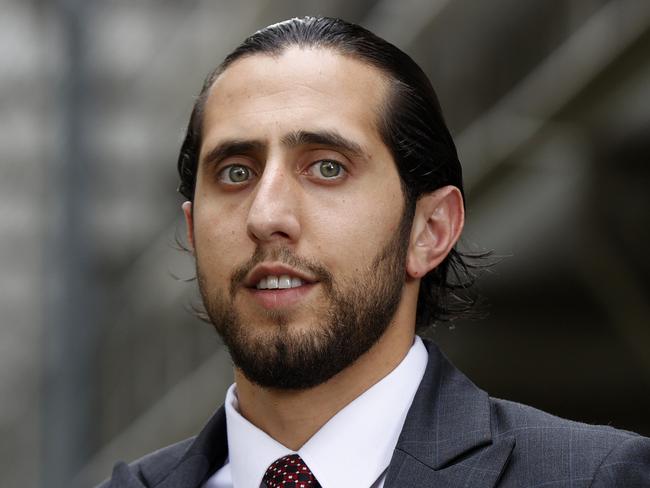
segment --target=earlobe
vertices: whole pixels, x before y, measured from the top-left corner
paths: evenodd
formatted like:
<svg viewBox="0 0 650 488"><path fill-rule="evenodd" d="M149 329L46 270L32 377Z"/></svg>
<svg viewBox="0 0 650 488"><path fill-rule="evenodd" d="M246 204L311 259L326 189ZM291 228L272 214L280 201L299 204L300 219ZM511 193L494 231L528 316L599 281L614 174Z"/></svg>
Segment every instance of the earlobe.
<svg viewBox="0 0 650 488"><path fill-rule="evenodd" d="M192 207L192 202L187 201L182 204L182 208L186 225L186 233L188 244L193 253L195 248L194 243L194 239Z"/></svg>
<svg viewBox="0 0 650 488"><path fill-rule="evenodd" d="M417 203L413 221L407 261L407 272L410 277L416 279L421 278L441 263L449 253L459 238L464 224L464 209L462 195L457 187L449 185L439 189L420 198Z"/></svg>

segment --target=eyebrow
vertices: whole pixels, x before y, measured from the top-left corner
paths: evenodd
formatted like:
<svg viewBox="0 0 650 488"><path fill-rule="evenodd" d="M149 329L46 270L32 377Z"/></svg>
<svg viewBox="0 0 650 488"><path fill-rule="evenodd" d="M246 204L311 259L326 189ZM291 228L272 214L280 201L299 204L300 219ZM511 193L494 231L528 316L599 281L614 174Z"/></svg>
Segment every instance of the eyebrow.
<svg viewBox="0 0 650 488"><path fill-rule="evenodd" d="M322 145L331 148L339 149L357 156L363 156L363 150L359 144L346 138L337 132L332 130L314 131L306 131L300 130L285 135L282 139L282 143L288 147L295 147L303 145Z"/></svg>
<svg viewBox="0 0 650 488"><path fill-rule="evenodd" d="M289 133L282 137L281 141L283 145L289 148L293 148L305 145L320 145L335 149L339 149L352 155L360 157L364 156L364 152L361 146L357 143L346 138L337 132L332 130L314 131L308 131L300 130ZM209 164L216 163L230 156L241 154L247 154L264 151L268 145L264 141L256 140L230 139L221 142L209 151L203 159L203 164Z"/></svg>
<svg viewBox="0 0 650 488"><path fill-rule="evenodd" d="M263 142L252 140L242 140L233 139L223 141L209 151L203 159L203 164L209 164L216 163L231 156L241 154L248 154L261 151L267 146Z"/></svg>

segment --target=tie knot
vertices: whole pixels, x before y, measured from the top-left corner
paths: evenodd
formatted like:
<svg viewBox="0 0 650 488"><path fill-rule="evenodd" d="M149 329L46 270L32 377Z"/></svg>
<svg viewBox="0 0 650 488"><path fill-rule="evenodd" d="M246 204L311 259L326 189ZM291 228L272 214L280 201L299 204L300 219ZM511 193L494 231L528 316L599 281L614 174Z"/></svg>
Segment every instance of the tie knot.
<svg viewBox="0 0 650 488"><path fill-rule="evenodd" d="M268 488L320 488L320 485L310 470L299 455L293 454L280 458L270 465L265 474L263 480Z"/></svg>

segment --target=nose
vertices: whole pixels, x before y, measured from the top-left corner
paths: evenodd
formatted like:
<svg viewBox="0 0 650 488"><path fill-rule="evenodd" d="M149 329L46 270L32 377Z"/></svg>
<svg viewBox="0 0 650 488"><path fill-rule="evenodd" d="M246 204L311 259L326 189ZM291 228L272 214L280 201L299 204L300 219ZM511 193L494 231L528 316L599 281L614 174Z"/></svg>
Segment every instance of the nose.
<svg viewBox="0 0 650 488"><path fill-rule="evenodd" d="M247 220L247 231L250 237L257 243L266 243L274 241L282 241L295 242L300 234L300 225L297 213L299 197L292 174L278 161L267 163L255 189Z"/></svg>

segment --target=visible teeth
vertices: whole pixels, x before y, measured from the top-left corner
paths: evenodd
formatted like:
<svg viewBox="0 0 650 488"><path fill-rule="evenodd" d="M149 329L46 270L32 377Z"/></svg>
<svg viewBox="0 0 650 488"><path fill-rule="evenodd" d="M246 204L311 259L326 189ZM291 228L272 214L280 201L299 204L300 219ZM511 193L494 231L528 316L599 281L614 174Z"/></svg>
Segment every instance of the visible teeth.
<svg viewBox="0 0 650 488"><path fill-rule="evenodd" d="M288 275L274 276L276 275L269 275L258 282L256 286L257 289L283 289L294 288L302 286L305 283L299 278L295 277L291 277Z"/></svg>
<svg viewBox="0 0 650 488"><path fill-rule="evenodd" d="M267 279L267 288L270 289L277 289L279 280L277 276L268 276Z"/></svg>
<svg viewBox="0 0 650 488"><path fill-rule="evenodd" d="M267 287L267 278L263 278L257 285L257 289L266 289Z"/></svg>

